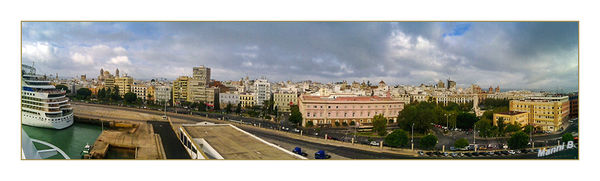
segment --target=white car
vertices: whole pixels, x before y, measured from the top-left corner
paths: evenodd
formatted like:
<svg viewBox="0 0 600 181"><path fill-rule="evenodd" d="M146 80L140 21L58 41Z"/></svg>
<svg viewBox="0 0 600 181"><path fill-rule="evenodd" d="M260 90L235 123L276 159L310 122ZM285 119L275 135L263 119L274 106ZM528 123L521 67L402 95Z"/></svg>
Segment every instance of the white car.
<svg viewBox="0 0 600 181"><path fill-rule="evenodd" d="M370 145L375 146L379 146L379 142L375 141L371 141L370 144Z"/></svg>
<svg viewBox="0 0 600 181"><path fill-rule="evenodd" d="M516 154L517 153L513 150L509 150L508 153L512 155Z"/></svg>

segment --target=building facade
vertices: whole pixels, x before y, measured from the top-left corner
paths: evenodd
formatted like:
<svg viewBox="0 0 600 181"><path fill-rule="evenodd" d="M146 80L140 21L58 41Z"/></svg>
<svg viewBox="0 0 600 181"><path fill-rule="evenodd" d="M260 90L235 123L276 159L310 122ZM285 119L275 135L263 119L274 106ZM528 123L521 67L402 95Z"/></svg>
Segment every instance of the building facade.
<svg viewBox="0 0 600 181"><path fill-rule="evenodd" d="M265 79L259 79L254 82L256 97L256 104L259 105L263 105L263 102L270 99L270 94L271 92L270 87L270 83Z"/></svg>
<svg viewBox="0 0 600 181"><path fill-rule="evenodd" d="M290 112L290 105L298 105L297 93L293 93L279 92L273 94L274 104L274 106L276 106L279 112Z"/></svg>
<svg viewBox="0 0 600 181"><path fill-rule="evenodd" d="M525 126L529 124L528 119L528 113L526 112L509 111L509 112L494 113L493 116L493 125L496 126L500 118L502 118L505 125L506 124L512 124L516 123L520 125L521 126Z"/></svg>
<svg viewBox="0 0 600 181"><path fill-rule="evenodd" d="M338 97L334 95L328 96L312 96L302 95L299 99L299 109L303 116L302 126L306 126L306 123L310 121L313 125L322 126L336 126L336 122L340 125L351 125L351 121L358 125L372 125L372 120L375 115L382 114L387 120L391 120L395 123L397 120L398 113L404 108L404 102L393 100L389 97L367 96Z"/></svg>
<svg viewBox="0 0 600 181"><path fill-rule="evenodd" d="M255 106L253 105L257 105L256 100L256 96L252 94L248 93L241 93L239 96L241 104L241 107L245 108Z"/></svg>
<svg viewBox="0 0 600 181"><path fill-rule="evenodd" d="M532 124L537 127L539 126L544 131L550 131L552 132L557 131L561 128L564 121L568 119L569 111L569 105L568 96L563 96L561 97L530 97L525 99L519 100L511 100L509 107L510 111L527 112L528 114L528 122Z"/></svg>
<svg viewBox="0 0 600 181"><path fill-rule="evenodd" d="M147 90L148 88L146 86L142 85L135 85L132 87L132 91L135 95L136 93L136 97L145 101L146 99L147 101L147 94L148 94Z"/></svg>
<svg viewBox="0 0 600 181"><path fill-rule="evenodd" d="M579 109L578 102L578 95L577 93L575 94L569 95L569 100L570 110L569 117L572 118L578 118L578 107Z"/></svg>
<svg viewBox="0 0 600 181"><path fill-rule="evenodd" d="M171 98L171 87L169 86L159 86L155 88L155 93L154 95L156 104L157 103L163 103L168 102Z"/></svg>
<svg viewBox="0 0 600 181"><path fill-rule="evenodd" d="M119 94L120 96L124 96L127 93L132 91L133 83L133 78L129 76L121 76L123 77L119 77L115 78L115 86L117 86L119 90Z"/></svg>
<svg viewBox="0 0 600 181"><path fill-rule="evenodd" d="M240 101L240 95L236 93L219 93L219 99L221 108L225 108L228 104L230 104L234 107L238 105Z"/></svg>
<svg viewBox="0 0 600 181"><path fill-rule="evenodd" d="M191 79L187 76L180 76L180 77L176 79L173 83L173 89L172 87L173 95L173 105L177 105L184 101L187 101L188 97L188 87L189 79Z"/></svg>

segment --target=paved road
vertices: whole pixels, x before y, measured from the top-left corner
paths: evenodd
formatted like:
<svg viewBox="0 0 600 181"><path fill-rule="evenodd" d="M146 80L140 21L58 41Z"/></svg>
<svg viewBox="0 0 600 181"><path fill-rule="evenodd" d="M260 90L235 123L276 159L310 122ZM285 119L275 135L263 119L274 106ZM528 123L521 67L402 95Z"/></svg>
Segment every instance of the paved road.
<svg viewBox="0 0 600 181"><path fill-rule="evenodd" d="M160 121L148 121L148 123L152 125L154 132L160 135L167 159L190 159L189 155L181 143L180 143L171 126L168 122Z"/></svg>

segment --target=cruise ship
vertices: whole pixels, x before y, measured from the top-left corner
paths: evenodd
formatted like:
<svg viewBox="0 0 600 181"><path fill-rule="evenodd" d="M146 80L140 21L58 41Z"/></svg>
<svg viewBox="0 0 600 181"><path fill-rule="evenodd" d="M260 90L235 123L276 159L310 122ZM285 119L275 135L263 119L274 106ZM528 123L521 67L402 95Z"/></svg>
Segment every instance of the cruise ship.
<svg viewBox="0 0 600 181"><path fill-rule="evenodd" d="M22 124L31 126L56 129L63 129L73 125L73 111L69 100L66 96L66 91L57 89L43 76L37 75L34 67L22 64L22 79L21 102Z"/></svg>

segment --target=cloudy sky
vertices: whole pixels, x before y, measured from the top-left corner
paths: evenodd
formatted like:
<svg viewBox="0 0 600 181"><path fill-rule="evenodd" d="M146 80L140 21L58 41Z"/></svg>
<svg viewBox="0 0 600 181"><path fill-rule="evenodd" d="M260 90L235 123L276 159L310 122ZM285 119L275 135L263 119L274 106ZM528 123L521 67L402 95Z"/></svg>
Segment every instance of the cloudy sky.
<svg viewBox="0 0 600 181"><path fill-rule="evenodd" d="M576 88L578 84L578 22L354 22L108 22L23 22L22 27L22 60L25 65L34 61L39 73L53 74L57 73L62 77L74 77L85 73L89 77L97 77L101 67L113 73L116 68L138 79L149 79L159 77L173 79L182 75L191 75L193 66L205 65L212 68L212 78L218 80L237 80L247 75L252 78L265 76L271 81L294 80L312 80L324 82L351 81L365 81L377 82L383 80L390 84L406 84L410 85L429 84L450 78L462 87L475 83L484 88L499 85L503 88Z"/></svg>

